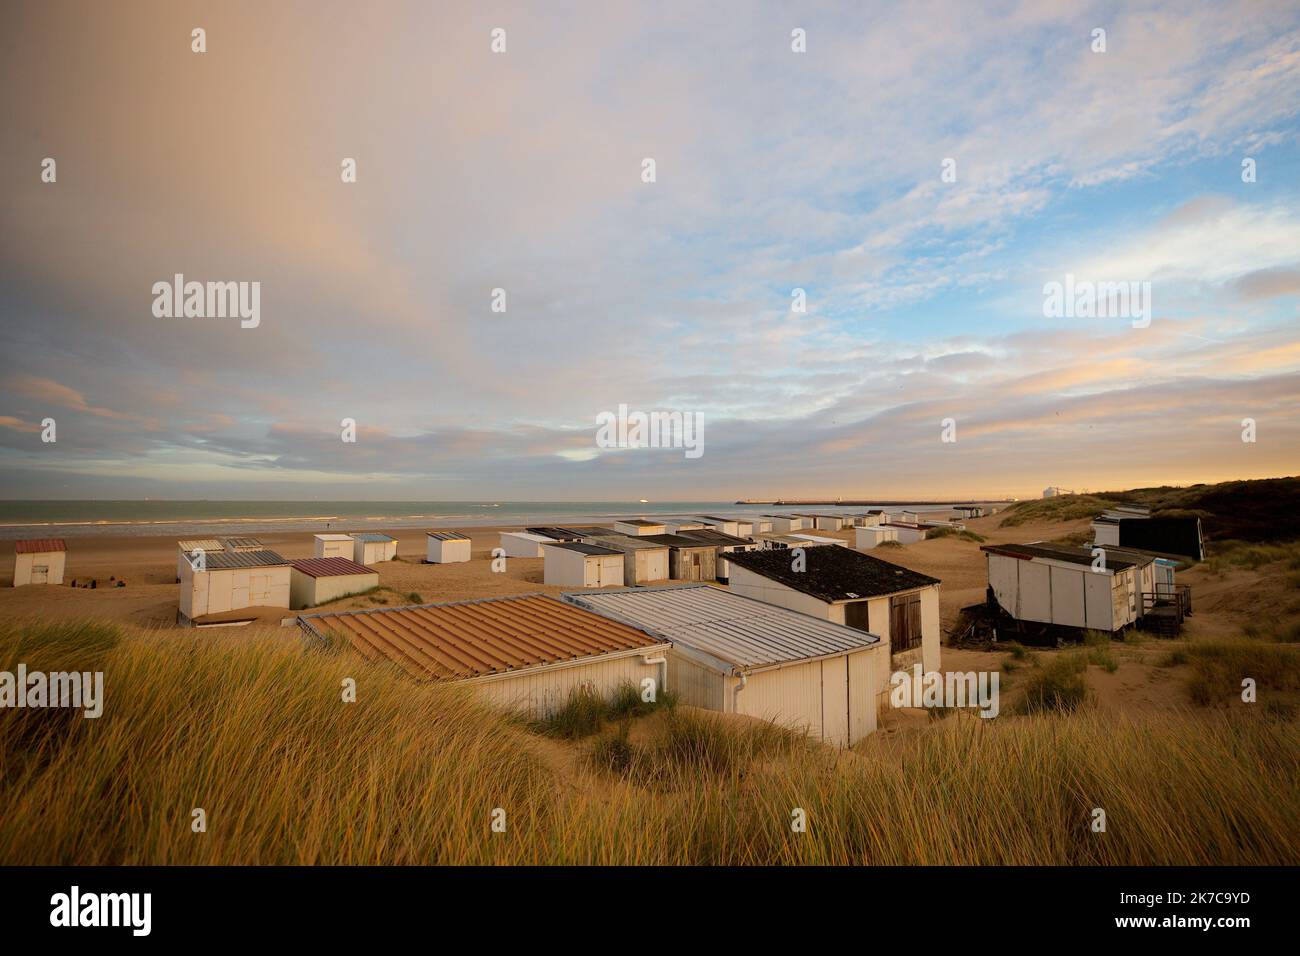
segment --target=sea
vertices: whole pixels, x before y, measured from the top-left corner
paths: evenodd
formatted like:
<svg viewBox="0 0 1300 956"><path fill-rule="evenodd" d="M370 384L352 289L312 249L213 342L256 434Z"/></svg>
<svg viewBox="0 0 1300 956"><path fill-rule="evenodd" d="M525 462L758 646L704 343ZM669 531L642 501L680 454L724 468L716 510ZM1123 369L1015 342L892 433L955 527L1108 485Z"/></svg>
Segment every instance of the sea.
<svg viewBox="0 0 1300 956"><path fill-rule="evenodd" d="M609 522L622 516L682 515L740 515L790 511L861 511L874 506L896 511L911 507L939 510L946 506L936 502L868 504L856 503L852 506L745 504L715 501L339 501L147 500L0 500L0 541L39 537L126 536L213 536L280 532L363 531L367 529L440 528L504 525L544 525Z"/></svg>

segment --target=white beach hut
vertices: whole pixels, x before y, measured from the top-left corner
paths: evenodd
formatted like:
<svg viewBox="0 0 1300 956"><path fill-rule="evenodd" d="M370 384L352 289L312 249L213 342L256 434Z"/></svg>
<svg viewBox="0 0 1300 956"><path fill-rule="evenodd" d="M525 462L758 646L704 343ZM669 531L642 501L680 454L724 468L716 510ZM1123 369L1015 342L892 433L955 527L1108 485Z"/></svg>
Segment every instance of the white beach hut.
<svg viewBox="0 0 1300 956"><path fill-rule="evenodd" d="M311 608L350 595L365 592L379 585L379 573L346 558L332 557L295 560L291 563L290 586L290 608L295 609Z"/></svg>
<svg viewBox="0 0 1300 956"><path fill-rule="evenodd" d="M391 561L396 555L397 542L395 538L381 533L359 533L351 535L354 541L354 547L352 559L358 563L367 566L382 562Z"/></svg>
<svg viewBox="0 0 1300 956"><path fill-rule="evenodd" d="M468 562L471 558L472 543L470 538L463 533L451 531L426 532L426 563L439 564Z"/></svg>
<svg viewBox="0 0 1300 956"><path fill-rule="evenodd" d="M889 678L888 645L880 636L814 618L706 585L680 585L664 587L564 594L565 601L641 628L673 644L668 652L668 687L687 705L768 720L836 746L850 746L875 731L882 692Z"/></svg>
<svg viewBox="0 0 1300 956"><path fill-rule="evenodd" d="M61 539L31 539L15 541L15 566L13 587L39 584L62 584L64 575L66 559L66 542Z"/></svg>
<svg viewBox="0 0 1300 956"><path fill-rule="evenodd" d="M542 544L554 543L554 539L546 536L524 531L516 532L500 532L500 546L507 557L530 558L542 558Z"/></svg>
<svg viewBox="0 0 1300 956"><path fill-rule="evenodd" d="M898 541L898 529L890 525L881 524L858 527L854 529L855 540L854 547L860 551L869 550L886 541Z"/></svg>
<svg viewBox="0 0 1300 956"><path fill-rule="evenodd" d="M344 557L352 560L355 550L355 542L351 535L345 534L328 533L314 535L314 557Z"/></svg>
<svg viewBox="0 0 1300 956"><path fill-rule="evenodd" d="M219 552L204 556L205 570L196 570L187 563L182 568L179 601L179 622L185 625L203 623L202 619L211 615L222 615L245 608L263 607L288 609L290 605L290 563L274 551L264 550L249 552Z"/></svg>
<svg viewBox="0 0 1300 956"><path fill-rule="evenodd" d="M543 545L544 562L543 579L545 584L575 587L601 587L624 584L624 555L622 551L583 542L556 542Z"/></svg>

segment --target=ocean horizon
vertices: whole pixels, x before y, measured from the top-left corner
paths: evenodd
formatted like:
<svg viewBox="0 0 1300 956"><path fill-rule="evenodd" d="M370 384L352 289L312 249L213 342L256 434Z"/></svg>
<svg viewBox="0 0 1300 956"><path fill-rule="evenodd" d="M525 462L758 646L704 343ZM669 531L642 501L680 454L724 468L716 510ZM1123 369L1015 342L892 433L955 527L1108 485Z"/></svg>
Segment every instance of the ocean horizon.
<svg viewBox="0 0 1300 956"><path fill-rule="evenodd" d="M371 529L437 528L556 523L604 522L631 515L667 515L721 512L732 514L761 514L774 508L766 504L738 504L730 501L392 501L259 500L140 500L0 500L0 540L12 540L43 535L80 536L109 534L137 536L332 531ZM858 510L873 505L855 504L851 506L800 505L829 511ZM943 503L913 502L914 507L941 508ZM910 505L889 502L890 509L902 509Z"/></svg>

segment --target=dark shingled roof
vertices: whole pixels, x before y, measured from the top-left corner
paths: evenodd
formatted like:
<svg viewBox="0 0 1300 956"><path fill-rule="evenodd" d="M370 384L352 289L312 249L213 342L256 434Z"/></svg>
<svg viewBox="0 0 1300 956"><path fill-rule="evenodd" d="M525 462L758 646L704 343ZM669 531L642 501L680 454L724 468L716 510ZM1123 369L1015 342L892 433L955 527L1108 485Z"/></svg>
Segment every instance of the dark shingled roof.
<svg viewBox="0 0 1300 956"><path fill-rule="evenodd" d="M556 547L590 556L623 554L621 552L611 548L582 542L560 542L556 541L549 543L542 542L543 547Z"/></svg>
<svg viewBox="0 0 1300 956"><path fill-rule="evenodd" d="M983 552L1027 560L1040 558L1087 566L1091 566L1094 559L1091 548L1035 543L1021 544L988 545L980 547ZM1139 556L1130 551L1122 551L1101 546L1106 553L1106 568L1113 570L1125 570L1132 567L1151 563L1154 558Z"/></svg>
<svg viewBox="0 0 1300 956"><path fill-rule="evenodd" d="M640 536L639 540L650 542L675 548L717 548L716 543L703 541L699 539L688 537L684 534L663 534L657 535Z"/></svg>
<svg viewBox="0 0 1300 956"><path fill-rule="evenodd" d="M826 601L844 601L886 595L941 583L937 579L844 547L810 546L804 550L806 567L804 571L792 571L791 550L775 549L729 553L726 558L731 565L741 567L791 588Z"/></svg>
<svg viewBox="0 0 1300 956"><path fill-rule="evenodd" d="M750 545L754 543L751 539L732 535L712 529L700 529L696 530L684 530L679 533L683 537L694 538L704 543L716 546Z"/></svg>
<svg viewBox="0 0 1300 956"><path fill-rule="evenodd" d="M536 534L557 541L578 541L586 535L572 529L552 526L537 526L524 529L529 533Z"/></svg>

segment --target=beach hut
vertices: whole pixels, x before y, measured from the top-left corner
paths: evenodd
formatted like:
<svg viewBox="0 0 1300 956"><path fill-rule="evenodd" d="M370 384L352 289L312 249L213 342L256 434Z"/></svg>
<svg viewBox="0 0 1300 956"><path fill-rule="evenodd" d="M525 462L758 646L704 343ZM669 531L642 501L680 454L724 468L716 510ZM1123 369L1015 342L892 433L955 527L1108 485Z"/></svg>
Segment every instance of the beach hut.
<svg viewBox="0 0 1300 956"><path fill-rule="evenodd" d="M1104 565L1098 562L1090 548L1040 543L987 545L980 548L986 554L990 596L1004 612L1016 621L1050 626L1038 629L1045 637L1053 636L1051 628L1090 629L1112 634L1136 623L1143 613L1143 594L1156 592L1154 557L1131 552L1104 551Z"/></svg>
<svg viewBox="0 0 1300 956"><path fill-rule="evenodd" d="M61 539L29 539L15 541L15 567L13 583L14 587L38 584L62 584L64 575L66 559L66 542Z"/></svg>
<svg viewBox="0 0 1300 956"><path fill-rule="evenodd" d="M703 515L698 517L699 522L704 525L704 529L713 529L733 536L739 534L739 520L725 517Z"/></svg>
<svg viewBox="0 0 1300 956"><path fill-rule="evenodd" d="M884 522L880 527L893 529L896 536L894 540L904 544L917 542L926 539L926 528L916 523L907 523L899 521Z"/></svg>
<svg viewBox="0 0 1300 956"><path fill-rule="evenodd" d="M263 607L288 609L290 605L290 562L271 550L249 552L221 552L205 555L205 570L196 570L187 563L182 568L179 602L179 622L184 625L201 624L209 616L220 615L223 623L231 623L230 613L247 608Z"/></svg>
<svg viewBox="0 0 1300 956"><path fill-rule="evenodd" d="M624 552L585 542L552 542L542 546L544 559L543 580L545 584L574 587L603 587L624 584Z"/></svg>
<svg viewBox="0 0 1300 956"><path fill-rule="evenodd" d="M961 519L971 519L981 517L985 514L984 508L980 506L954 506L954 510Z"/></svg>
<svg viewBox="0 0 1300 956"><path fill-rule="evenodd" d="M716 562L717 548L716 544L704 542L687 536L683 533L649 536L643 539L669 547L670 577L677 580L707 582L715 581L717 576Z"/></svg>
<svg viewBox="0 0 1300 956"><path fill-rule="evenodd" d="M397 542L395 538L381 533L359 533L351 535L354 541L354 547L352 559L358 563L369 566L373 564L392 560L396 555ZM469 560L467 555L463 560Z"/></svg>
<svg viewBox="0 0 1300 956"><path fill-rule="evenodd" d="M606 535L587 539L588 543L622 552L624 556L624 585L642 585L660 583L669 579L670 551L667 546L646 540L639 536L630 536L607 533Z"/></svg>
<svg viewBox="0 0 1300 956"><path fill-rule="evenodd" d="M1187 557L1197 561L1205 559L1201 519L1197 517L1151 517L1131 509L1111 509L1094 519L1092 526L1095 544L1099 546L1141 550L1157 554Z"/></svg>
<svg viewBox="0 0 1300 956"><path fill-rule="evenodd" d="M554 539L541 535L522 531L518 532L500 532L500 546L507 557L530 558L542 558L542 544L554 543Z"/></svg>
<svg viewBox="0 0 1300 956"><path fill-rule="evenodd" d="M347 558L333 557L295 560L290 564L290 608L295 609L304 609L327 603L349 595L362 593L378 586L379 582L378 573Z"/></svg>
<svg viewBox="0 0 1300 956"><path fill-rule="evenodd" d="M426 556L425 563L437 564L470 562L472 545L471 539L463 533L452 531L426 531Z"/></svg>
<svg viewBox="0 0 1300 956"><path fill-rule="evenodd" d="M804 519L805 527L814 530L838 531L843 528L845 520L844 516L838 514L816 513L805 513L800 516Z"/></svg>
<svg viewBox="0 0 1300 956"><path fill-rule="evenodd" d="M873 732L890 673L888 645L880 636L817 619L707 585L678 586L565 594L566 601L640 628L672 644L668 654L668 686L684 705L769 720L835 746L850 746Z"/></svg>
<svg viewBox="0 0 1300 956"><path fill-rule="evenodd" d="M532 719L544 718L565 705L575 691L584 687L607 699L628 683L640 691L646 678L665 688L668 642L636 628L544 595L528 595L428 605L303 615L297 621L307 637L323 643L339 635L367 659L389 659L417 680L464 683L493 705Z"/></svg>
<svg viewBox="0 0 1300 956"><path fill-rule="evenodd" d="M763 533L771 533L773 529L772 519L760 516L752 519L752 527L750 533L751 535Z"/></svg>
<svg viewBox="0 0 1300 956"><path fill-rule="evenodd" d="M178 549L176 572L176 583L180 582L182 575L182 565L192 566L206 559L206 555L224 550L222 542L214 537L204 539L185 539L177 541Z"/></svg>
<svg viewBox="0 0 1300 956"><path fill-rule="evenodd" d="M880 636L889 646L893 669L904 669L920 662L926 672L938 670L940 658L939 580L848 548L820 547L805 550L803 566L797 570L788 553L767 550L731 555L731 589L736 593Z"/></svg>
<svg viewBox="0 0 1300 956"><path fill-rule="evenodd" d="M314 557L345 557L352 560L355 550L355 542L351 535L345 534L328 533L314 535Z"/></svg>
<svg viewBox="0 0 1300 956"><path fill-rule="evenodd" d="M695 530L699 530L705 527L704 523L698 520L690 518L664 518L663 522L665 529L664 533L669 534L679 534L685 531Z"/></svg>
<svg viewBox="0 0 1300 956"><path fill-rule="evenodd" d="M787 533L793 531L800 531L806 527L806 522L803 516L799 515L770 515L771 525L771 531L778 533Z"/></svg>
<svg viewBox="0 0 1300 956"><path fill-rule="evenodd" d="M682 536L693 539L712 546L716 549L715 564L717 580L724 583L728 580L729 568L725 554L738 550L744 551L760 549L762 545L749 538L732 535L713 529L702 529L697 531L683 532Z"/></svg>
<svg viewBox="0 0 1300 956"><path fill-rule="evenodd" d="M755 535L755 540L761 548L783 550L796 547L808 547L824 545L841 545L845 543L841 540L801 534L777 533Z"/></svg>
<svg viewBox="0 0 1300 956"><path fill-rule="evenodd" d="M635 537L644 535L661 534L666 532L665 524L641 518L626 518L614 521L613 530L621 534Z"/></svg>
<svg viewBox="0 0 1300 956"><path fill-rule="evenodd" d="M881 525L863 526L854 529L855 540L854 547L860 551L869 550L886 541L898 541L898 529L889 525L879 524Z"/></svg>

